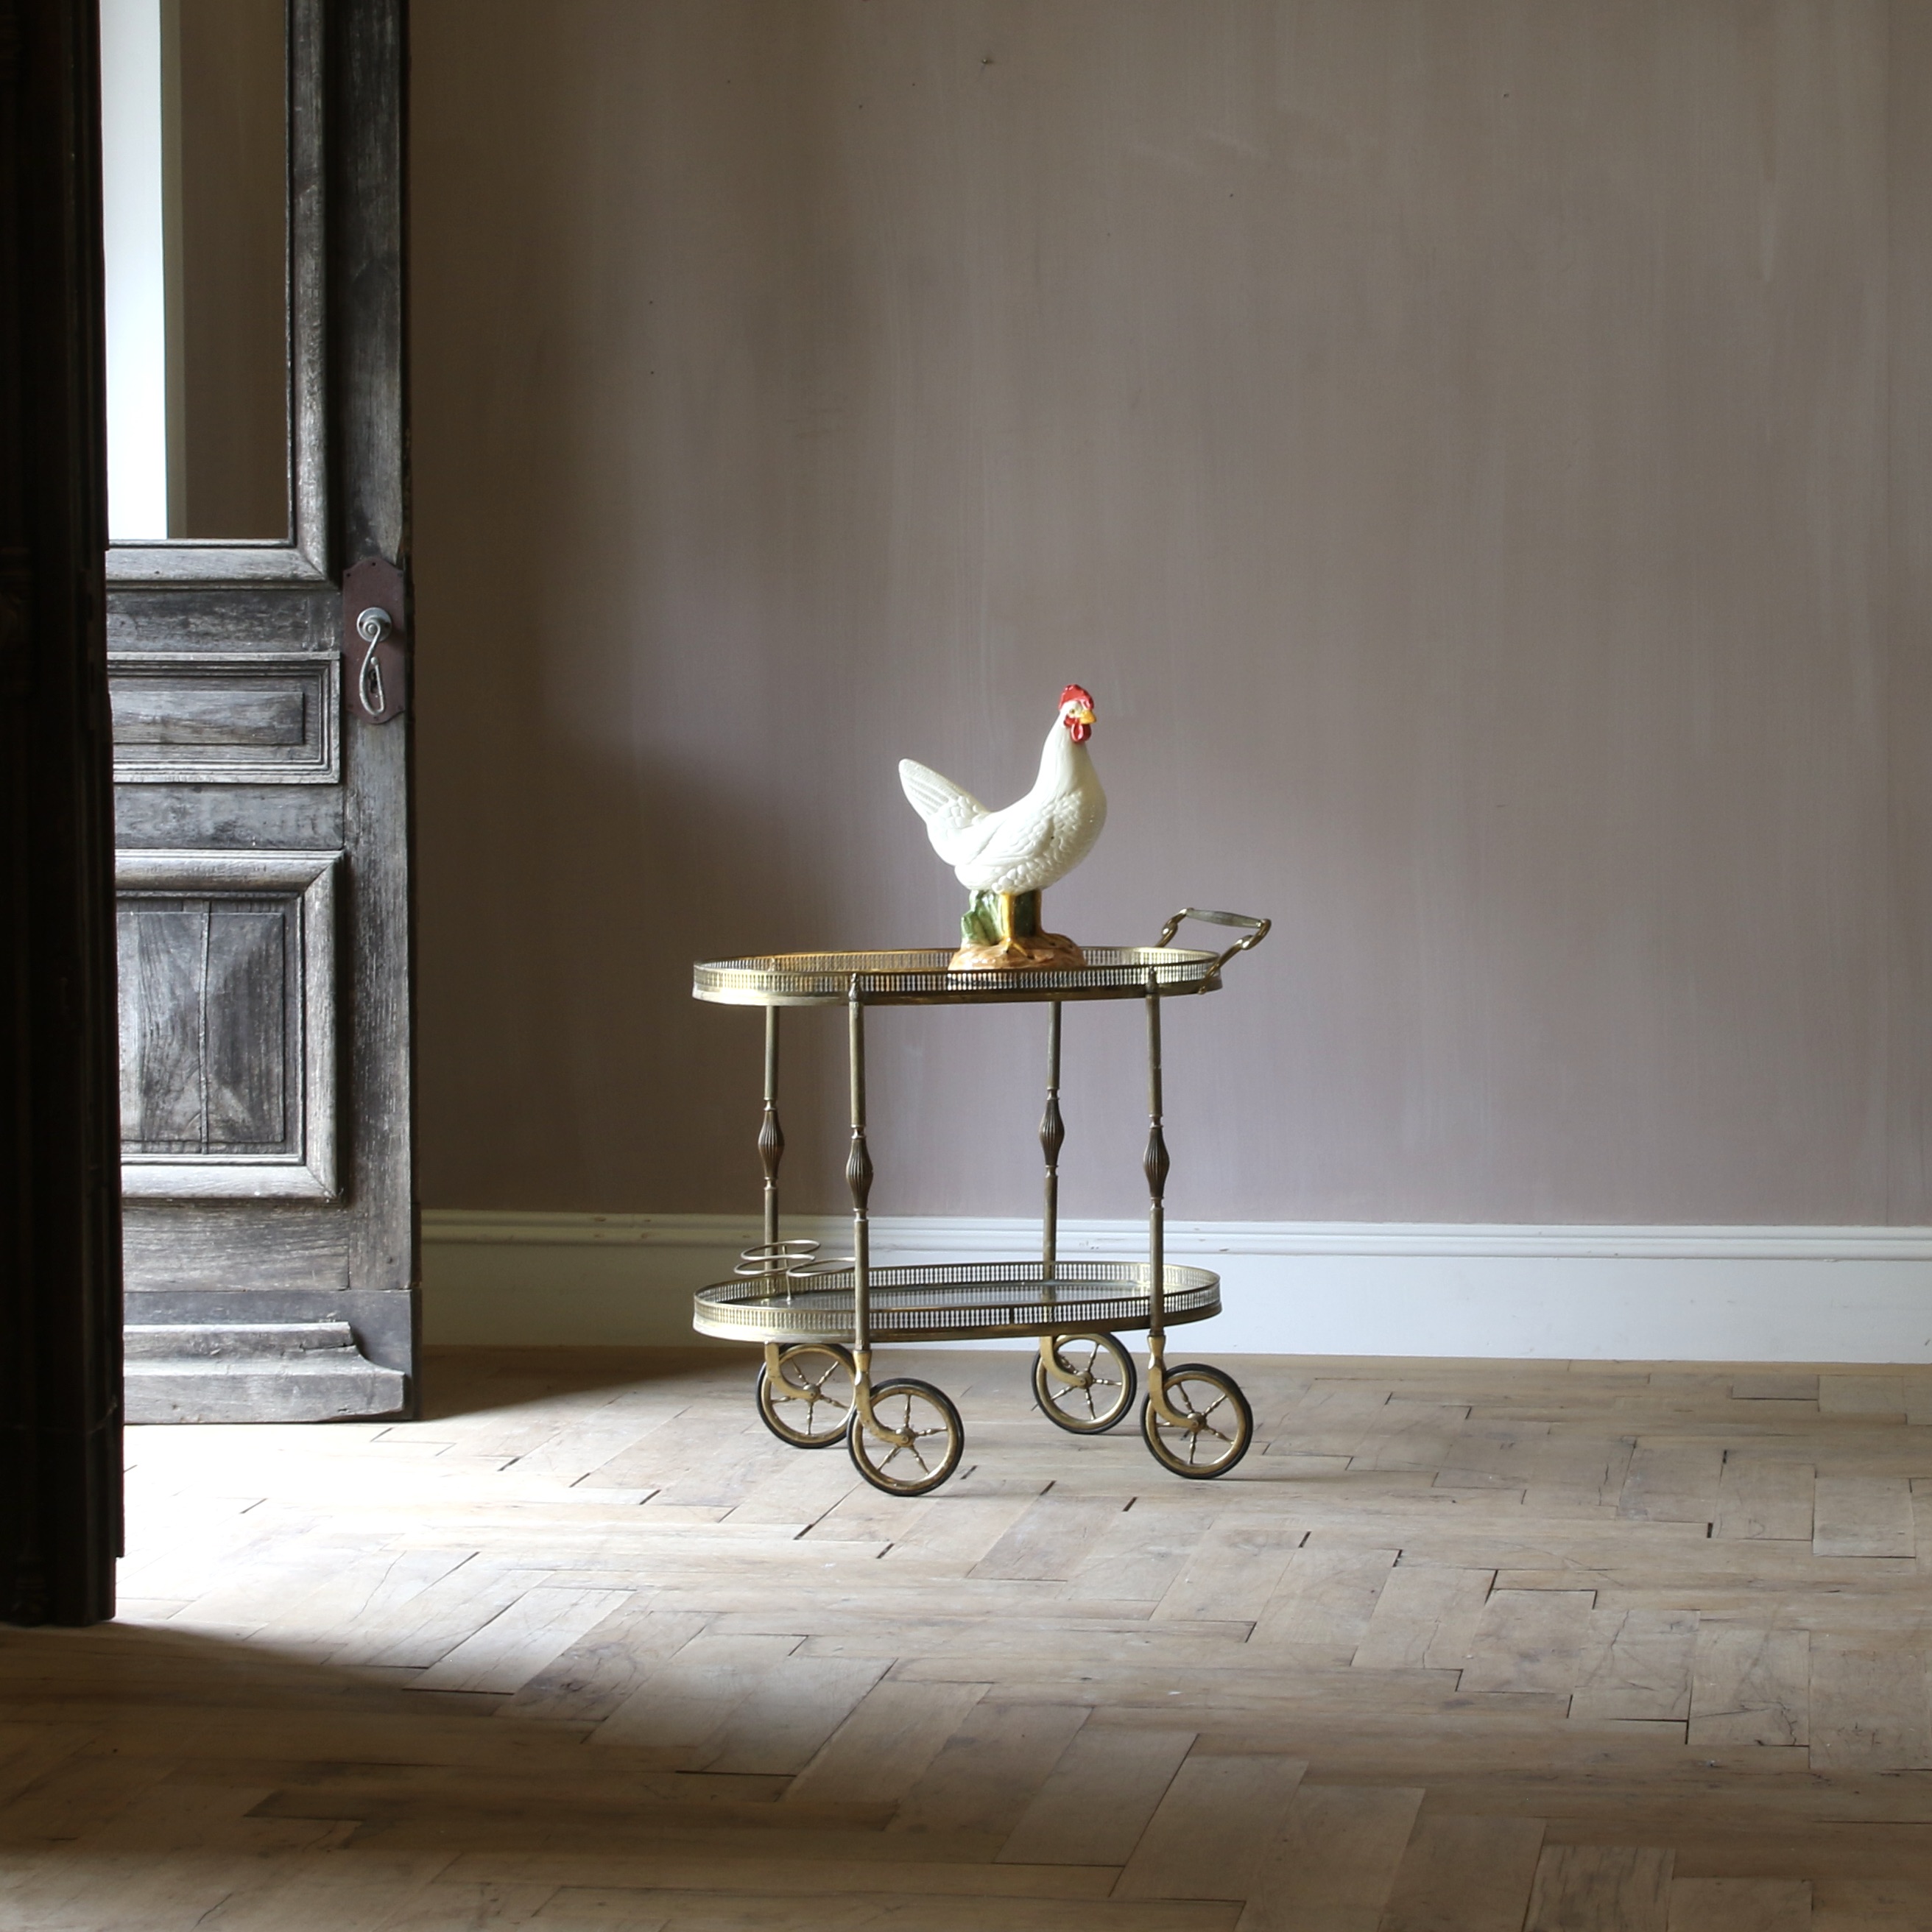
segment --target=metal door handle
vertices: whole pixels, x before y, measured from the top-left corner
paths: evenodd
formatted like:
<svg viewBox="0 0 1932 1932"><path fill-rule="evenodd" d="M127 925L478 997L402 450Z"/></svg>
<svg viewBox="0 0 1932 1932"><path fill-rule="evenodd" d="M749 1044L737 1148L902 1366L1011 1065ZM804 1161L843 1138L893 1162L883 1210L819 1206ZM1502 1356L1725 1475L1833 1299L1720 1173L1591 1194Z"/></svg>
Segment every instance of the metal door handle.
<svg viewBox="0 0 1932 1932"><path fill-rule="evenodd" d="M362 610L355 620L355 630L367 646L358 674L357 689L364 710L373 717L380 717L386 708L382 670L378 654L380 645L390 637L394 626L388 611L373 605Z"/></svg>

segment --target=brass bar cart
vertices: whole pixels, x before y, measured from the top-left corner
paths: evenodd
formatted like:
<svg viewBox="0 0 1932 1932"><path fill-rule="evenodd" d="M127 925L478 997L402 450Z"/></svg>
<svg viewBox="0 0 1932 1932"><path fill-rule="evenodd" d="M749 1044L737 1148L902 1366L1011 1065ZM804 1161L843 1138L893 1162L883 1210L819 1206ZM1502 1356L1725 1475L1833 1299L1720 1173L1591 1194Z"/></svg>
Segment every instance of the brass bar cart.
<svg viewBox="0 0 1932 1932"><path fill-rule="evenodd" d="M1253 1429L1248 1403L1233 1378L1208 1364L1166 1361L1166 1330L1220 1312L1219 1275L1166 1260L1163 1208L1169 1162L1162 1120L1162 1008L1167 998L1219 991L1223 968L1267 936L1268 920L1190 908L1173 916L1153 946L1088 948L1084 966L1016 973L951 972L945 949L767 956L698 964L694 969L694 998L765 1009L764 1094L758 1144L764 1175L763 1241L744 1252L734 1279L703 1288L694 1297L694 1328L703 1334L763 1344L756 1401L766 1426L794 1447L823 1449L843 1442L864 1480L888 1493L916 1496L936 1489L957 1467L964 1441L958 1412L942 1390L912 1378L874 1378L874 1345L1009 1337L1037 1338L1034 1394L1048 1420L1076 1434L1110 1430L1131 1409L1138 1385L1134 1360L1118 1335L1144 1330L1148 1336L1147 1394L1141 1406L1141 1432L1154 1458L1178 1475L1199 1480L1226 1474L1246 1453ZM1046 1098L1040 1132L1046 1172L1040 1259L876 1268L871 1264L868 1202L874 1172L866 1127L866 1012L872 1006L1046 1004L1048 1008ZM1149 1193L1146 1260L1062 1261L1058 1250L1058 1158L1065 1135L1059 1107L1062 1008L1069 1001L1141 999L1147 1022L1149 1131L1142 1166ZM847 1016L850 1136L846 1175L852 1206L852 1254L824 1257L814 1241L782 1236L778 1178L784 1145L778 1108L780 1011L785 1007L841 1007ZM1170 942L1187 919L1242 929L1241 938L1220 952L1175 947Z"/></svg>

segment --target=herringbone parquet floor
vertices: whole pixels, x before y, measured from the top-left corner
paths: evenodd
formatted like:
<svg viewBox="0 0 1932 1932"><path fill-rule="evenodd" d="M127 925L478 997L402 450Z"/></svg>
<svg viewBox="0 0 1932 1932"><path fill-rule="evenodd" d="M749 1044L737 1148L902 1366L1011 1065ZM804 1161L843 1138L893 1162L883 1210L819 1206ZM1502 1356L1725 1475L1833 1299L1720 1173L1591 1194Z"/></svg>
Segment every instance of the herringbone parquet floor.
<svg viewBox="0 0 1932 1932"><path fill-rule="evenodd" d="M403 1426L134 1430L123 1621L88 1633L0 1632L0 1922L10 1932L722 1931L902 1926L931 1932L1866 1932L1932 1927L1932 1610L1914 1522L1932 1487L1932 1372L1253 1358L1234 1364L1255 1400L1257 1448L1231 1478L1190 1485L1160 1473L1133 1436L1071 1438L1033 1414L1018 1354L928 1355L918 1367L955 1393L968 1428L962 1476L931 1500L895 1502L859 1485L843 1454L788 1450L759 1428L737 1354L472 1352L432 1362L430 1420Z"/></svg>

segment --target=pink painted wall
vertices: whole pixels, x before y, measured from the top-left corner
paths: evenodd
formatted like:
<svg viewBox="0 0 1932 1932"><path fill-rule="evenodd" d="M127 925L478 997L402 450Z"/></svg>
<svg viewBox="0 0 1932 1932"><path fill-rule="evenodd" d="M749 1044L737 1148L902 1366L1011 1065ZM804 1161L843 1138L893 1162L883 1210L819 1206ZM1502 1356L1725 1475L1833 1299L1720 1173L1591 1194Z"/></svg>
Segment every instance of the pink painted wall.
<svg viewBox="0 0 1932 1932"><path fill-rule="evenodd" d="M688 1000L688 962L744 950L946 941L962 897L897 789L896 760L914 754L1002 803L1027 785L1062 683L1091 687L1113 816L1096 854L1048 900L1052 924L1090 940L1143 939L1186 901L1271 914L1277 932L1218 996L1171 1015L1172 1210L1184 1216L1417 1220L1868 1223L1932 1219L1928 1192L1928 252L1932 39L1923 5L1867 0L422 0L416 11L414 225L423 1197L430 1206L688 1211L753 1207L757 1020ZM1039 1015L938 1012L874 1023L878 1212L1030 1212L1036 1196ZM1094 1008L1069 1017L1067 1212L1130 1212L1139 1198L1139 1016ZM841 1206L836 1019L795 1022L789 1176L800 1207Z"/></svg>

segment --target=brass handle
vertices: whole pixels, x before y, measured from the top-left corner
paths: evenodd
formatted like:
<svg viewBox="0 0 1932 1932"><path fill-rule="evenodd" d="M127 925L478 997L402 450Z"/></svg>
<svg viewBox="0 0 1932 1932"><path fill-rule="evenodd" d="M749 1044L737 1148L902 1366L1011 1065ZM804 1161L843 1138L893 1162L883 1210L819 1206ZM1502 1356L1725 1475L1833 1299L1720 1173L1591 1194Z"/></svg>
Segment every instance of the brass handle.
<svg viewBox="0 0 1932 1932"><path fill-rule="evenodd" d="M1214 978L1234 956L1259 945L1271 928L1272 920L1229 912L1184 907L1166 922L1155 944L1163 948L1169 944L1183 922L1189 919L1224 926L1250 928L1240 940L1219 956L1208 978Z"/></svg>

